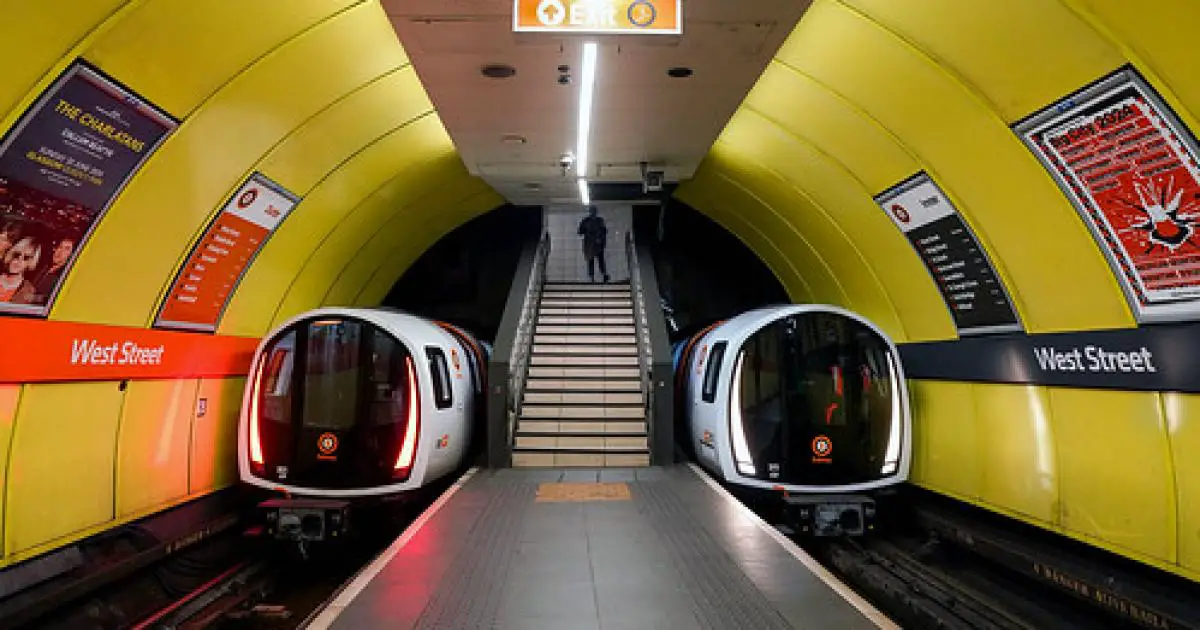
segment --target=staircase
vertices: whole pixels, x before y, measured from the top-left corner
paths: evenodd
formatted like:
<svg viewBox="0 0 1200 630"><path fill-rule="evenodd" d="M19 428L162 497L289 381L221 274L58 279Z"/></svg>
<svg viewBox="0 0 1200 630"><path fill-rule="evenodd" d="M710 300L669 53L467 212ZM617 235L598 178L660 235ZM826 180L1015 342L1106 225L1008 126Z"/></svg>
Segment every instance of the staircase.
<svg viewBox="0 0 1200 630"><path fill-rule="evenodd" d="M539 303L531 356L516 432L512 461L513 467L617 467L648 466L650 459L645 399L639 369L639 358L630 284L547 284Z"/></svg>

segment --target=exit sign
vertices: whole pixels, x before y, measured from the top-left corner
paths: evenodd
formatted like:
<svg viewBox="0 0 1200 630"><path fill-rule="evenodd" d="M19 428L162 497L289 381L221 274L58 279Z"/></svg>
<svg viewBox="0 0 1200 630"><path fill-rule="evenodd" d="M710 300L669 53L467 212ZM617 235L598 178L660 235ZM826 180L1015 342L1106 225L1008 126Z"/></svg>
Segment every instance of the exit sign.
<svg viewBox="0 0 1200 630"><path fill-rule="evenodd" d="M677 35L682 34L681 13L681 0L514 0L514 32L596 33L601 34L654 34Z"/></svg>

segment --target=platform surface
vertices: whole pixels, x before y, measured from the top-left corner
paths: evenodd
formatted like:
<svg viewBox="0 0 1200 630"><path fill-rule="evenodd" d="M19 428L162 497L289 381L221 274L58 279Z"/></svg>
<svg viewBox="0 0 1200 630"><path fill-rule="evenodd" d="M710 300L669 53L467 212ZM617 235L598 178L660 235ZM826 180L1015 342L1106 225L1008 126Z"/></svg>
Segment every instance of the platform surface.
<svg viewBox="0 0 1200 630"><path fill-rule="evenodd" d="M688 465L662 468L583 470L512 469L478 470L447 499L430 510L431 516L415 525L334 599L310 627L343 629L376 628L650 629L655 628L837 628L841 630L895 626L826 573L824 579L812 571L813 561L750 514L741 504Z"/></svg>

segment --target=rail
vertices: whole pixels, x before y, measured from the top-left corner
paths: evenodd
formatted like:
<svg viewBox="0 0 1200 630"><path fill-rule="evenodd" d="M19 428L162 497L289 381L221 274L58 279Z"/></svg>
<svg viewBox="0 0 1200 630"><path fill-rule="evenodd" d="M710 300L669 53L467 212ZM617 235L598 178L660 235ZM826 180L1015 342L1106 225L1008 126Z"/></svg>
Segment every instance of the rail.
<svg viewBox="0 0 1200 630"><path fill-rule="evenodd" d="M511 467L511 450L519 406L525 387L538 305L546 278L546 263L550 250L550 235L546 231L537 243L530 243L523 251L515 273L488 369L489 379L487 437L487 466L494 468Z"/></svg>
<svg viewBox="0 0 1200 630"><path fill-rule="evenodd" d="M652 303L659 304L659 291L652 254L647 246L638 244L631 233L627 231L625 243L629 266L635 318L635 329L639 350L639 371L642 382L642 391L646 393L645 408L651 439L651 462L657 465L673 463L675 453L674 426L673 366L669 338L664 314L661 309L647 309L645 296L650 295ZM647 260L646 266L640 263Z"/></svg>

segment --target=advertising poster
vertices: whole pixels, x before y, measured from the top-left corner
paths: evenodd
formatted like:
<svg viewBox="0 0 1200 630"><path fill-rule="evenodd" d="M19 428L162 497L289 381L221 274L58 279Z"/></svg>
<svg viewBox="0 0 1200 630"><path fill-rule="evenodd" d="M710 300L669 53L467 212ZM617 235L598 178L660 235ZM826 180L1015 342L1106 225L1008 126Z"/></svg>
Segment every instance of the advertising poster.
<svg viewBox="0 0 1200 630"><path fill-rule="evenodd" d="M1200 184L1196 142L1181 122L1134 69L1126 68L1014 126L1017 133L1055 178L1091 230L1109 260L1139 320L1194 319L1200 312Z"/></svg>
<svg viewBox="0 0 1200 630"><path fill-rule="evenodd" d="M253 173L229 200L207 229L180 270L158 315L155 327L199 331L214 331L229 299L246 269L270 236L286 217L297 202L297 198L259 173Z"/></svg>
<svg viewBox="0 0 1200 630"><path fill-rule="evenodd" d="M109 205L127 181L177 125L177 121L80 61L73 63L26 112L0 143L0 313L46 315L62 282L82 246Z"/></svg>
<svg viewBox="0 0 1200 630"><path fill-rule="evenodd" d="M953 317L960 335L1021 331L1021 325L1007 293L986 254L947 197L926 173L922 172L876 197L876 201L898 228L903 232L926 266Z"/></svg>

